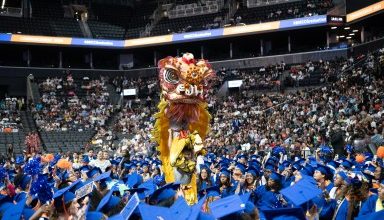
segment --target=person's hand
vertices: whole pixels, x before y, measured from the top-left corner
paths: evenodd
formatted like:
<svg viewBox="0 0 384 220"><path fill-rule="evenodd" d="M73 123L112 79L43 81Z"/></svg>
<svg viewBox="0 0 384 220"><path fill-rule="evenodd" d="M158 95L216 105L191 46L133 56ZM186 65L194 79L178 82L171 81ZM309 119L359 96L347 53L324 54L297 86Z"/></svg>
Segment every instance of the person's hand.
<svg viewBox="0 0 384 220"><path fill-rule="evenodd" d="M86 196L83 200L82 204L83 206L87 206L89 201L89 196Z"/></svg>
<svg viewBox="0 0 384 220"><path fill-rule="evenodd" d="M179 196L180 197L184 197L184 193L182 189L181 188L177 189L176 193L178 199Z"/></svg>

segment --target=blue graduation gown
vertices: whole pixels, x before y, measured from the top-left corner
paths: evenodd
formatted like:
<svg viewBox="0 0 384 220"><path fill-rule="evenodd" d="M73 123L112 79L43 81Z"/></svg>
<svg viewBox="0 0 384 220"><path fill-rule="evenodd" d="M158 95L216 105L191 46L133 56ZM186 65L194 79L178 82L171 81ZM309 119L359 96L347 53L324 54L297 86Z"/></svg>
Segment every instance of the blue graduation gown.
<svg viewBox="0 0 384 220"><path fill-rule="evenodd" d="M342 203L337 211L335 218L335 220L347 220L348 208L348 204L349 204L347 200L345 198L342 202Z"/></svg>
<svg viewBox="0 0 384 220"><path fill-rule="evenodd" d="M207 181L202 181L201 185L200 186L197 190L198 192L207 188L211 187L213 185L211 184ZM211 183L213 183L213 178L211 178Z"/></svg>
<svg viewBox="0 0 384 220"><path fill-rule="evenodd" d="M268 209L281 208L282 206L282 204L279 199L278 201L279 194L268 190L266 189L265 185L258 187L255 192L255 194L256 206L260 209Z"/></svg>
<svg viewBox="0 0 384 220"><path fill-rule="evenodd" d="M225 189L221 192L221 198L223 198L233 195L236 189L236 186L233 186L233 185Z"/></svg>
<svg viewBox="0 0 384 220"><path fill-rule="evenodd" d="M371 194L366 200L362 202L361 208L358 216L366 215L372 213L376 211L376 204L378 197L376 194Z"/></svg>
<svg viewBox="0 0 384 220"><path fill-rule="evenodd" d="M23 191L19 193L14 197L14 201L18 202L17 203L26 198L27 197L27 193Z"/></svg>
<svg viewBox="0 0 384 220"><path fill-rule="evenodd" d="M333 182L331 183L327 186L326 187L327 192L330 193L330 192L334 186L334 183Z"/></svg>
<svg viewBox="0 0 384 220"><path fill-rule="evenodd" d="M293 176L289 176L291 177L287 177L283 182L283 188L285 188L291 186L291 183L294 181L295 177Z"/></svg>
<svg viewBox="0 0 384 220"><path fill-rule="evenodd" d="M321 195L320 195L312 200L315 205L316 205L318 210L321 210L319 214L319 219L332 219L335 210L337 205L337 201L333 199L327 202L323 196Z"/></svg>

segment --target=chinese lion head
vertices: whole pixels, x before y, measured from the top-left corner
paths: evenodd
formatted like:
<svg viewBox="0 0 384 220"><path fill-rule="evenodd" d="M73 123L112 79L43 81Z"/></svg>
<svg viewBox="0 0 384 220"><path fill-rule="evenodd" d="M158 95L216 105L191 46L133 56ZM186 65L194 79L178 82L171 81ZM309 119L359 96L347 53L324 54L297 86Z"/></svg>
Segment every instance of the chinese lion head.
<svg viewBox="0 0 384 220"><path fill-rule="evenodd" d="M191 104L205 101L209 84L209 80L212 79L215 74L211 67L206 60L195 60L193 54L189 53L185 53L182 57L167 57L159 61L158 68L159 66L159 78L162 91L162 95L165 100L174 103L184 103Z"/></svg>

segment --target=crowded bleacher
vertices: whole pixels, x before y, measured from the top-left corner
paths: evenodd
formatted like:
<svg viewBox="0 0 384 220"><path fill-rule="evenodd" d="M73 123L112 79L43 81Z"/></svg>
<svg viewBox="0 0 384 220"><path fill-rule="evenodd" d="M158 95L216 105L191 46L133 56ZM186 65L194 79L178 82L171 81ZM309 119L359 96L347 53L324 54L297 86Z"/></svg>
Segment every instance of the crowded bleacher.
<svg viewBox="0 0 384 220"><path fill-rule="evenodd" d="M71 1L45 0L43 1L31 1L30 12L29 16L21 16L21 13L9 17L1 15L0 32L5 33L57 36L65 36L88 37L99 39L127 39L138 38L142 36L154 36L219 28L230 25L241 25L296 18L324 14L334 6L331 0L291 1L281 2L277 4L254 0L252 4L245 5L245 1L237 0L222 0L179 2L164 3L160 5L155 1L130 3L122 2L80 1ZM23 4L19 3L12 6L22 11ZM6 2L5 6L11 7L11 3Z"/></svg>
<svg viewBox="0 0 384 220"><path fill-rule="evenodd" d="M349 1L324 0L57 0L2 1L0 7L0 218L6 220L97 220L101 219L122 220L209 220L384 220L384 31L380 22L384 16L384 0L355 1L352 8ZM178 33L195 32L191 35Z"/></svg>
<svg viewBox="0 0 384 220"><path fill-rule="evenodd" d="M93 79L84 78L81 82L69 75L62 78L50 78L38 80L42 99L30 106L40 132L56 131L58 135L68 138L70 130L95 130L94 136L88 136L88 143L80 142L71 147L44 146L44 142L53 136L49 133L42 136L41 148L27 147L22 155L12 155L4 161L2 174L4 179L2 207L14 207L27 219L58 219L70 217L77 219L104 219L108 218L152 219L159 215L168 220L172 214L178 218L196 219L207 218L230 219L274 219L275 215L291 216L295 219L351 219L381 212L384 188L383 175L383 90L384 79L381 71L384 66L384 49L373 53L342 60L308 62L300 65L288 66L282 63L278 65L244 70L218 70L216 83L232 79L243 79L246 83L237 91L233 91L225 98L215 95L220 86L214 85L211 90L212 95L208 100L208 109L212 115L211 130L204 143L207 149L207 155L197 157L196 174L200 202L190 208L183 199L183 191L178 190L179 183L165 183L155 144L150 140L158 98L152 96L159 90L156 79L128 79L120 76L113 78L102 77ZM261 78L275 78L282 74L291 77L301 71L305 74L321 71L322 85L308 88L299 83L283 92L269 88L269 92L262 94L252 82L262 83ZM114 111L104 114L111 105L106 88L107 84L112 84L118 93L125 88L149 86L142 92L141 98L124 98ZM96 115L111 118L112 122L107 124L99 120L92 121L91 115ZM11 219L9 211L2 211L3 219ZM295 195L297 187L305 187L300 191L302 198ZM136 210L123 218L126 209ZM138 206L131 204L137 197L141 202ZM226 204L232 208L225 211L220 207ZM41 144L32 136L30 142ZM16 105L4 105L15 110ZM89 189L89 182L96 186ZM338 80L329 80L331 76ZM72 99L78 100L72 105Z"/></svg>

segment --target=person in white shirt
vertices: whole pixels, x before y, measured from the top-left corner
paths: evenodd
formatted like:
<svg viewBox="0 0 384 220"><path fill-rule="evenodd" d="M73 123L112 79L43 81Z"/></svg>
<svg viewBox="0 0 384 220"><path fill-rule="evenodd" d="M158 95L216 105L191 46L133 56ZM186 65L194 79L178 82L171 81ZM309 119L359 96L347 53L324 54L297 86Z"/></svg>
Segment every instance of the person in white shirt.
<svg viewBox="0 0 384 220"><path fill-rule="evenodd" d="M111 165L110 161L109 160L109 156L107 151L99 151L97 157L97 159L90 162L89 166L94 166L100 168L102 172L105 172L106 168L110 167Z"/></svg>

